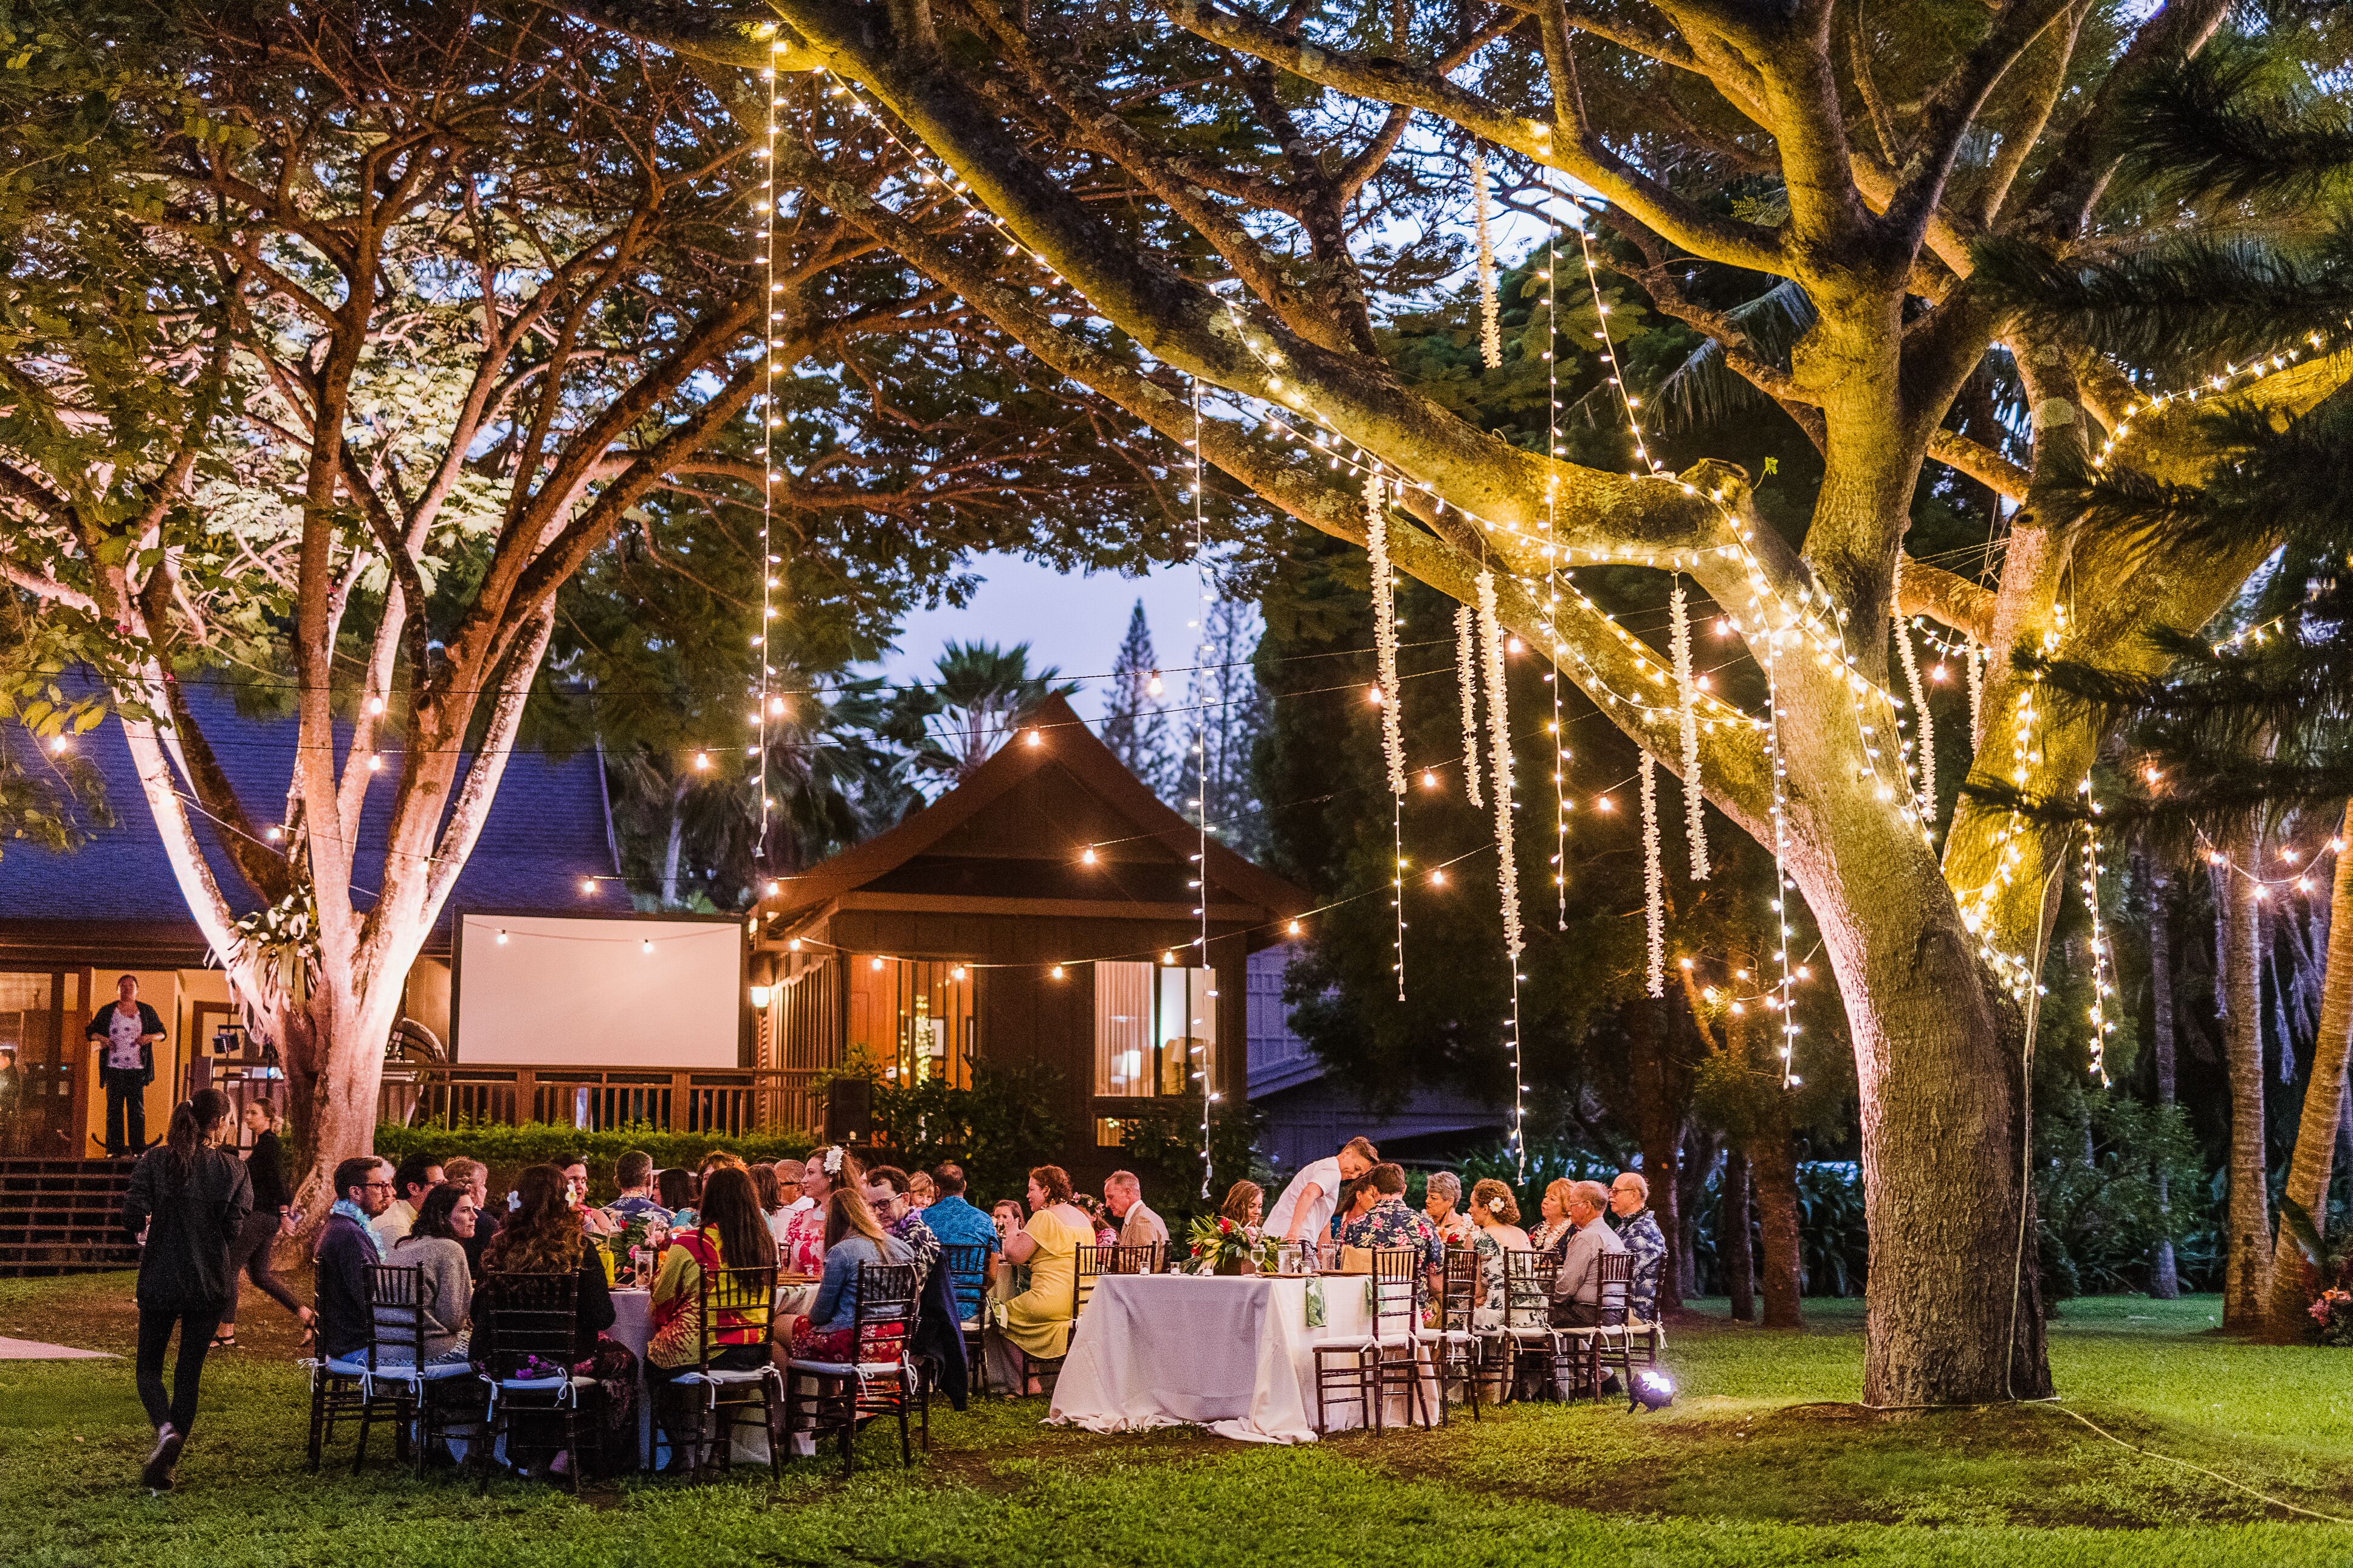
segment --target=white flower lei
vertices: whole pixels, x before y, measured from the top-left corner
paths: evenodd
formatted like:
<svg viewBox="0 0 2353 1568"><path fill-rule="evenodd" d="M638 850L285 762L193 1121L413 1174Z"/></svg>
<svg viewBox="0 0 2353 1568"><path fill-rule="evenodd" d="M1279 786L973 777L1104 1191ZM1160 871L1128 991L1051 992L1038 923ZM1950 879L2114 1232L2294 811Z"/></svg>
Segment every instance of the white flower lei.
<svg viewBox="0 0 2353 1568"><path fill-rule="evenodd" d="M1482 651L1487 687L1492 778L1499 860L1498 869L1507 958L1515 963L1524 946L1512 819L1512 764L1503 640L1500 629L1494 576L1491 570L1482 570L1476 580L1479 627L1484 645Z"/></svg>
<svg viewBox="0 0 2353 1568"><path fill-rule="evenodd" d="M1502 348L1495 262L1490 233L1488 176L1483 150L1473 152L1472 167L1475 222L1478 253L1478 279L1482 308L1481 349L1483 364L1489 369L1501 368Z"/></svg>
<svg viewBox="0 0 2353 1568"><path fill-rule="evenodd" d="M1467 796L1472 806L1483 805L1476 710L1476 696L1479 675L1474 626L1474 610L1468 605L1458 606L1456 613L1458 683L1460 688Z"/></svg>
<svg viewBox="0 0 2353 1568"><path fill-rule="evenodd" d="M1388 552L1385 479L1377 472L1367 471L1364 488L1378 686L1382 700L1382 733L1389 789L1394 795L1403 796L1407 790L1401 729L1401 693L1398 686L1394 581Z"/></svg>
<svg viewBox="0 0 2353 1568"><path fill-rule="evenodd" d="M1657 803L1656 764L1647 749L1640 757L1640 784L1644 856L1646 933L1647 939L1646 994L1653 998L1664 995L1664 953L1663 867Z"/></svg>

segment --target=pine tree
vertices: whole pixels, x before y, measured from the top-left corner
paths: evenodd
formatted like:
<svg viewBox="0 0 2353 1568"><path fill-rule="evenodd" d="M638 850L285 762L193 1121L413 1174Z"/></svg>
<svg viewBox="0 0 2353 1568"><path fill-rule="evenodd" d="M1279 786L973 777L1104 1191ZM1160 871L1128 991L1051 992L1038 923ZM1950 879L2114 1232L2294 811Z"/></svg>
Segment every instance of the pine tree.
<svg viewBox="0 0 2353 1568"><path fill-rule="evenodd" d="M1101 733L1102 740L1137 778L1166 800L1179 795L1176 763L1171 752L1170 727L1164 705L1158 700L1159 675L1158 662L1142 598L1136 599L1128 626L1115 660Z"/></svg>
<svg viewBox="0 0 2353 1568"><path fill-rule="evenodd" d="M1187 705L1189 711L1185 751L1180 758L1182 795L1188 816L1202 809L1220 841L1246 856L1254 856L1265 846L1266 833L1254 764L1258 743L1267 726L1268 702L1254 663L1261 626L1253 603L1219 600L1208 606L1197 664L1188 683Z"/></svg>

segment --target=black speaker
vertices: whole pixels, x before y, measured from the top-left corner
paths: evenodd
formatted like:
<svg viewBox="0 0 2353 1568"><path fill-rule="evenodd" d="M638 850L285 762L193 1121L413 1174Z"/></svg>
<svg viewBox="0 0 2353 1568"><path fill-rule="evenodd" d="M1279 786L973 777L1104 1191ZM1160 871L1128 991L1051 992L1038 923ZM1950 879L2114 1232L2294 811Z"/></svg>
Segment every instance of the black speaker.
<svg viewBox="0 0 2353 1568"><path fill-rule="evenodd" d="M869 1138L871 1116L872 1081L862 1077L844 1077L832 1079L828 1086L825 1133L828 1143L853 1144L865 1142Z"/></svg>

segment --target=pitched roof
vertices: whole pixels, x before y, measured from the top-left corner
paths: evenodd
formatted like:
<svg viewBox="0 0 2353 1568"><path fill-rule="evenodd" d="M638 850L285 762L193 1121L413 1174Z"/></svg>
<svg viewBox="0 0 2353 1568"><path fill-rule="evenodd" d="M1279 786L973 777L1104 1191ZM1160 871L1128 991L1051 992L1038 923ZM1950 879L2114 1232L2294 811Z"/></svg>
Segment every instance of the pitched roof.
<svg viewBox="0 0 2353 1568"><path fill-rule="evenodd" d="M512 754L476 847L460 874L436 930L445 934L455 910L475 909L569 914L627 910L629 901L617 880L597 880L593 895L580 891L583 878L611 879L616 873L601 763L593 750L561 760L537 751ZM74 751L97 769L116 826L93 828L80 848L60 854L20 841L0 848L0 933L40 936L61 921L195 927L164 850L120 725L111 719L75 741ZM185 688L189 707L250 815L262 821L275 820L290 775L299 731L296 719L242 715L226 688L193 682ZM370 790L359 826L354 879L365 889L371 864L381 866L399 754L386 751L385 787ZM191 810L205 857L233 907L242 913L260 903L221 847L218 827ZM24 753L23 731L12 728L0 742Z"/></svg>
<svg viewBox="0 0 2353 1568"><path fill-rule="evenodd" d="M890 878L896 890L956 890L941 885L955 874L951 837L1015 791L1058 769L1125 826L1129 840L1149 840L1184 867L1199 846L1198 828L1143 784L1057 694L1029 711L1017 734L980 764L964 782L881 835L843 851L795 878L781 879L779 893L760 902L763 915L790 917L810 913L837 899ZM1266 911L1269 920L1297 914L1311 902L1305 892L1212 838L1208 841L1206 881L1210 889ZM1110 904L1132 901L1124 894L1090 889L1085 895ZM1066 858L1057 845L1050 861L1057 866ZM1180 888L1171 897L1192 898Z"/></svg>

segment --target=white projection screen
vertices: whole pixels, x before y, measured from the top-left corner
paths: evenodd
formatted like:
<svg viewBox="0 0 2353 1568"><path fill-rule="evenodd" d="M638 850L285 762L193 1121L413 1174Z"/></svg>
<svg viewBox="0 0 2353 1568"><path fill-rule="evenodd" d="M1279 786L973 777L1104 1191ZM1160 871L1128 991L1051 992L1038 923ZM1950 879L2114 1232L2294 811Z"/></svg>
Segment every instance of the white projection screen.
<svg viewBox="0 0 2353 1568"><path fill-rule="evenodd" d="M736 921L467 914L459 917L452 1010L452 1057L459 1062L562 1068L736 1068L744 1012L743 928Z"/></svg>

